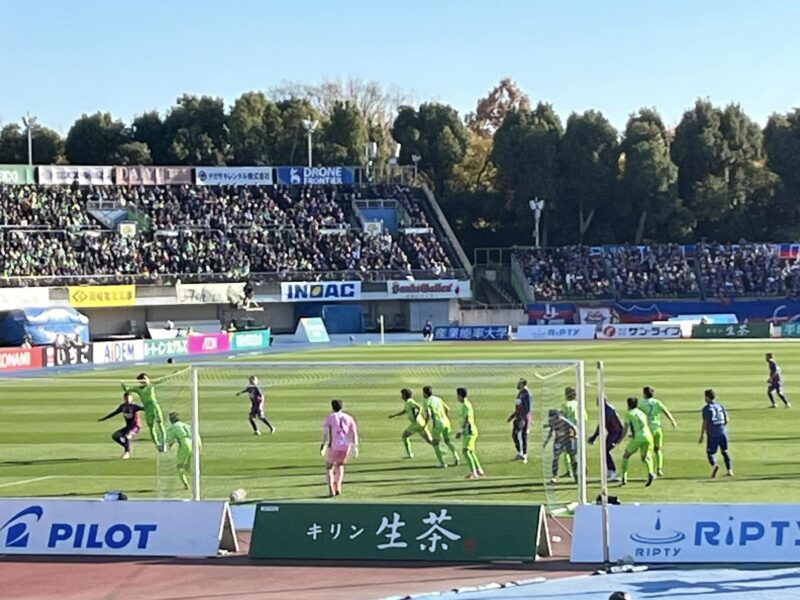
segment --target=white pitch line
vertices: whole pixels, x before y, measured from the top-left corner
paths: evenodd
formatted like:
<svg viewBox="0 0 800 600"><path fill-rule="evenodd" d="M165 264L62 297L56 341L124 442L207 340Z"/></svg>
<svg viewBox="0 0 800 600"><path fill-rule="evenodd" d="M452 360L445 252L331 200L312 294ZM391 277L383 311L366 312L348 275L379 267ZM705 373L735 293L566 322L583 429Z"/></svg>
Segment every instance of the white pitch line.
<svg viewBox="0 0 800 600"><path fill-rule="evenodd" d="M0 488L8 487L41 481L52 479L59 476L50 475L52 476L45 476L24 480L17 481L1 484L0 483Z"/></svg>
<svg viewBox="0 0 800 600"><path fill-rule="evenodd" d="M90 479L154 479L158 477L165 478L165 474L159 475L100 475L66 474L64 475L54 475L23 481L9 483L0 485L0 487L15 485L46 479L69 479L73 478ZM201 477L210 479L219 478L225 478L238 477L235 475L204 475Z"/></svg>

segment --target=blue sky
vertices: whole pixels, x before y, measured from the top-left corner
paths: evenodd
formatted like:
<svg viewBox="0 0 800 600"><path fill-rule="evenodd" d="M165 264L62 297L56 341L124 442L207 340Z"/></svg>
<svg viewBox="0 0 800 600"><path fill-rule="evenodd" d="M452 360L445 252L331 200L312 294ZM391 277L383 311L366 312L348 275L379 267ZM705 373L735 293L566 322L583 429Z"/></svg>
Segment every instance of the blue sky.
<svg viewBox="0 0 800 600"><path fill-rule="evenodd" d="M596 0L427 0L383 1L261 0L196 1L0 0L0 54L5 72L0 76L0 123L16 122L27 109L45 124L65 133L78 115L104 109L126 120L147 109L166 110L182 92L222 96L229 105L243 91L268 88L285 80L313 83L325 78L356 76L409 90L416 101L437 100L453 104L463 115L503 76L513 77L532 99L550 101L565 121L570 112L599 108L617 127L623 127L628 114L642 106L656 106L668 123L675 123L698 96L722 105L735 100L762 125L771 112L785 112L800 105L800 2L771 0L756 2L741 0Z"/></svg>

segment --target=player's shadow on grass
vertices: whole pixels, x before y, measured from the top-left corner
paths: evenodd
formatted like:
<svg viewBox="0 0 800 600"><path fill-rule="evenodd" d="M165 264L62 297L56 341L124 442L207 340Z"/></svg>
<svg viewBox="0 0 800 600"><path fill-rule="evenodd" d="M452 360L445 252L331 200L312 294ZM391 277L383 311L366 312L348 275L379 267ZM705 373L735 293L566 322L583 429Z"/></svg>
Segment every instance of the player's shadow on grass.
<svg viewBox="0 0 800 600"><path fill-rule="evenodd" d="M785 480L799 478L796 472L794 473L785 473L762 475L750 475L742 477L728 478L723 477L722 480L726 480L755 481ZM708 481L713 481L715 480L708 479Z"/></svg>
<svg viewBox="0 0 800 600"><path fill-rule="evenodd" d="M87 498L100 497L107 493L108 489L106 488L99 489L92 491L71 492L53 493L47 494L47 497L51 497L55 498L62 497L64 498L73 497ZM132 490L126 489L125 492L129 497L134 494L151 494L156 490L150 489Z"/></svg>
<svg viewBox="0 0 800 600"><path fill-rule="evenodd" d="M447 469L440 469L434 464L412 464L414 463L403 466L390 466L373 469L366 469L352 468L352 472L354 475L368 473L382 473L396 471L402 471L411 472L417 470L423 470L427 471L432 470L436 470L447 471ZM388 464L386 463L375 463L378 464ZM387 463L391 465L395 463Z"/></svg>
<svg viewBox="0 0 800 600"><path fill-rule="evenodd" d="M385 485L389 486L394 485L406 485L410 483L419 483L418 481L410 480L387 479L385 480L360 480L354 477L347 480L348 485L370 486L374 485L376 486ZM306 483L291 484L291 487L296 488L300 488L317 487L325 484L324 474L319 476L319 481Z"/></svg>
<svg viewBox="0 0 800 600"><path fill-rule="evenodd" d="M73 458L58 458L35 460L22 460L0 461L0 465L11 466L25 466L48 465L66 464L67 463L79 462L82 464L88 462L106 462L108 458L81 458L75 457Z"/></svg>
<svg viewBox="0 0 800 600"><path fill-rule="evenodd" d="M456 485L454 481L454 485L442 488L428 488L424 489L424 494L440 494L444 495L455 494L462 494L465 492L478 495L482 493L488 494L504 492L508 493L528 489L532 491L542 491L544 488L543 484L538 484L534 482L513 484L495 485L483 485L477 486L473 484L464 484ZM397 494L401 496L416 496L420 494L420 490Z"/></svg>
<svg viewBox="0 0 800 600"><path fill-rule="evenodd" d="M255 471L259 472L268 471L286 471L304 469L314 469L318 471L324 467L324 464L321 460L319 463L315 462L311 462L307 464L283 465L278 465L263 467L257 467L246 469L244 471ZM401 467L393 467L381 468L370 470L363 470L358 467L363 465L376 466L391 464L391 463L375 461L369 462L359 461L357 466L353 465L350 466L353 472L371 472L378 471L383 472L393 470L403 470L413 466Z"/></svg>
<svg viewBox="0 0 800 600"><path fill-rule="evenodd" d="M736 442L748 442L757 443L761 444L769 442L779 442L788 441L790 442L795 441L799 438L796 436L776 436L772 437L746 436L740 436L737 432Z"/></svg>

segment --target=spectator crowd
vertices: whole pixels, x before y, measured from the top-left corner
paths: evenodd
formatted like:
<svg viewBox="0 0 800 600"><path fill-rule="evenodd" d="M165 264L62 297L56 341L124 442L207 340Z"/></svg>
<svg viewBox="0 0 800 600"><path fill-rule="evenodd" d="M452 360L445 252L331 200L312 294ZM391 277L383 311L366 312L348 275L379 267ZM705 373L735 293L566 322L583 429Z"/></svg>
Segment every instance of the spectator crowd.
<svg viewBox="0 0 800 600"><path fill-rule="evenodd" d="M0 185L0 270L3 285L48 284L84 281L206 281L253 276L257 279L345 279L428 278L452 276L454 267L440 237L436 235L423 200L412 189L398 185L370 184L362 186L77 186ZM734 245L709 244L555 248L518 250L515 255L537 300L584 299L800 295L800 261L780 257L772 245L743 243ZM353 200L392 199L396 201L401 231L366 232L360 225ZM96 210L127 211L139 225L136 235L127 236L106 226L95 216Z"/></svg>
<svg viewBox="0 0 800 600"><path fill-rule="evenodd" d="M320 186L250 186L222 187L200 186L0 186L0 254L5 285L16 285L14 278L34 276L44 285L60 278L131 281L184 280L215 280L259 274L262 278L358 278L446 277L454 266L436 234L405 234L386 230L374 235L363 231L350 203L357 198L384 198L396 200L406 223L414 227L430 227L422 204L408 188L387 185L348 187ZM127 210L140 225L136 234L128 237L106 227L93 217L90 209Z"/></svg>
<svg viewBox="0 0 800 600"><path fill-rule="evenodd" d="M518 250L515 255L528 281L532 293L537 301L552 301L562 299L628 299L693 297L722 298L734 296L800 296L800 262L796 259L782 259L771 245L742 243L737 245L699 244L693 247L670 244L643 246L621 246L588 248L576 246L556 248Z"/></svg>
<svg viewBox="0 0 800 600"><path fill-rule="evenodd" d="M608 278L603 257L591 254L588 249L577 247L563 247L550 249L535 249L518 255L537 300L551 301L565 297L594 298L611 298L611 284Z"/></svg>

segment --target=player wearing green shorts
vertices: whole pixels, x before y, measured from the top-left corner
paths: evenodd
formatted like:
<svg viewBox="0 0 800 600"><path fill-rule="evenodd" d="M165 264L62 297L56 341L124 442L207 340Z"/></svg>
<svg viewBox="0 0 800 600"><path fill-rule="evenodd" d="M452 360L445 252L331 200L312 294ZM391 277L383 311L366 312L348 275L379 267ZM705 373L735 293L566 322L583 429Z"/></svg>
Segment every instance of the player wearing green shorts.
<svg viewBox="0 0 800 600"><path fill-rule="evenodd" d="M178 475L185 489L189 491L189 473L191 472L192 452L192 431L190 426L180 421L180 415L174 411L169 414L170 425L166 430L165 440L169 448L177 443L176 465Z"/></svg>
<svg viewBox="0 0 800 600"><path fill-rule="evenodd" d="M568 385L564 390L564 401L559 410L560 414L568 421L572 424L576 431L578 427L578 403L575 389ZM577 475L573 471L571 458L567 452L562 454L564 466L566 470L563 476L568 477L574 477ZM588 416L584 411L584 422L585 424Z"/></svg>
<svg viewBox="0 0 800 600"><path fill-rule="evenodd" d="M447 467L440 444L442 439L451 452L453 457L453 466L457 466L460 462L455 446L451 440L451 423L449 417L449 408L440 397L433 395L432 386L423 386L423 406L427 423L432 426L432 433L433 445L439 464L441 468Z"/></svg>
<svg viewBox="0 0 800 600"><path fill-rule="evenodd" d="M677 428L677 422L662 402L654 397L655 390L649 386L645 386L643 390L644 399L639 403L641 410L648 416L648 425L651 431L653 438L653 448L656 464L656 472L659 477L663 475L663 444L664 434L661 421L661 414L665 415L670 422L673 428Z"/></svg>
<svg viewBox="0 0 800 600"><path fill-rule="evenodd" d="M475 419L474 409L471 402L467 398L468 393L466 389L461 387L456 389L458 402L462 403L462 430L456 434L456 438L461 438L463 441L463 453L466 460L470 467L470 472L467 476L468 479L477 479L485 474L481 466L476 453L476 444L478 436L478 431Z"/></svg>
<svg viewBox="0 0 800 600"><path fill-rule="evenodd" d="M146 373L142 373L137 376L137 380L141 384L137 387L129 387L122 383L122 387L125 391L138 395L144 408L145 420L151 433L151 437L158 451L161 452L166 452L165 437L165 431L163 415L160 405L156 397L156 392L155 387L164 381L168 376L151 381Z"/></svg>
<svg viewBox="0 0 800 600"><path fill-rule="evenodd" d="M622 462L622 475L620 486L627 485L628 465L629 458L634 454L639 452L642 460L646 465L648 472L646 487L648 487L653 483L655 476L652 457L650 452L653 444L653 438L648 425L647 415L638 407L638 399L630 396L627 400L628 411L625 420L622 436L624 438L629 430L632 438L629 442L624 452Z"/></svg>
<svg viewBox="0 0 800 600"><path fill-rule="evenodd" d="M422 406L413 399L411 390L404 387L401 391L401 398L403 401L403 409L397 413L388 416L394 418L399 416L406 415L410 423L403 433L401 437L406 454L404 458L411 459L413 455L410 438L417 433L429 444L433 443L423 412Z"/></svg>

